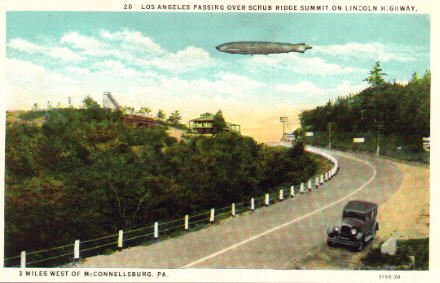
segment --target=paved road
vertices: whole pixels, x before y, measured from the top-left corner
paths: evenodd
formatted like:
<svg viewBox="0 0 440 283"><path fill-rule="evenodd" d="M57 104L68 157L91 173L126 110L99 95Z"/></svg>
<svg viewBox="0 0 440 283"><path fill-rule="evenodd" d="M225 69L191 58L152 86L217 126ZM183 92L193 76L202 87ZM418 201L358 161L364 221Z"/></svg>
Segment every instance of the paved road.
<svg viewBox="0 0 440 283"><path fill-rule="evenodd" d="M293 260L305 256L308 249L321 245L326 242L326 230L328 226L338 223L341 216L342 208L350 199L359 199L371 201L381 204L387 200L398 188L402 180L402 175L398 168L386 160L363 155L350 154L333 151L327 151L339 160L341 170L332 180L326 183L318 189L272 205L268 207L258 209L252 213L243 214L207 228L172 239L161 241L153 245L133 247L110 255L92 257L81 263L80 267L129 267L162 268L256 268L285 269L290 267Z"/></svg>

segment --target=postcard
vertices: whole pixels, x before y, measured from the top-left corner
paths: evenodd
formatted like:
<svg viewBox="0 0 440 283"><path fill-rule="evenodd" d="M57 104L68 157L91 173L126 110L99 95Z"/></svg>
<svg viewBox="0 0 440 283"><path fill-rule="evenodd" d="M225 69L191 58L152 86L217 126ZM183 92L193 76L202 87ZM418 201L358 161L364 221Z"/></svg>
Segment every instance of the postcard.
<svg viewBox="0 0 440 283"><path fill-rule="evenodd" d="M439 5L432 1L194 1L51 1L7 1L2 4L2 92L1 193L1 281L19 282L435 282L439 274L437 225L438 211L436 135L438 131L437 97Z"/></svg>

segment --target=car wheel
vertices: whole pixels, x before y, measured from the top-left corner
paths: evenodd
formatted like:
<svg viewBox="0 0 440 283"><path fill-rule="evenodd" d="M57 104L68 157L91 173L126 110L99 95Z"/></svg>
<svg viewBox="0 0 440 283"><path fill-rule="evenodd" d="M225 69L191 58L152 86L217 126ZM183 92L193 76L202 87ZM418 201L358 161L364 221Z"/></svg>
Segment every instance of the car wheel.
<svg viewBox="0 0 440 283"><path fill-rule="evenodd" d="M329 240L327 240L327 244L329 247L333 247L334 245L334 243Z"/></svg>

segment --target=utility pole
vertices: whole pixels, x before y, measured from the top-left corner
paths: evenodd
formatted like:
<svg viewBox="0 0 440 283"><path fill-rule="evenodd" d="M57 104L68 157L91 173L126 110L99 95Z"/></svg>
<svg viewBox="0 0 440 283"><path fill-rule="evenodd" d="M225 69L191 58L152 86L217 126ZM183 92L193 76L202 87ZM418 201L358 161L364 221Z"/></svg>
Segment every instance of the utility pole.
<svg viewBox="0 0 440 283"><path fill-rule="evenodd" d="M380 136L383 130L383 126L380 122L378 125L377 123L377 141L376 156L378 157L380 154Z"/></svg>
<svg viewBox="0 0 440 283"><path fill-rule="evenodd" d="M380 154L380 135L378 131L377 136L377 141L376 156L378 157Z"/></svg>
<svg viewBox="0 0 440 283"><path fill-rule="evenodd" d="M283 126L283 132L282 139L280 140L284 141L285 139L285 123L289 122L288 121L288 117L280 117L280 121L282 122Z"/></svg>
<svg viewBox="0 0 440 283"><path fill-rule="evenodd" d="M328 130L329 134L328 138L329 142L328 144L328 148L331 149L331 126L332 122L329 122L328 125Z"/></svg>

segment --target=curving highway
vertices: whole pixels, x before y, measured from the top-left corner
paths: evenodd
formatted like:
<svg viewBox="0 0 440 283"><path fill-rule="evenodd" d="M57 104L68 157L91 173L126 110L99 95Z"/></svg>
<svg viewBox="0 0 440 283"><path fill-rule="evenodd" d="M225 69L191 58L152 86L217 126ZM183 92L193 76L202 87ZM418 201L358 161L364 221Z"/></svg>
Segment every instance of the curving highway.
<svg viewBox="0 0 440 283"><path fill-rule="evenodd" d="M134 247L109 255L92 257L81 263L80 267L132 267L155 268L259 268L282 269L289 268L293 260L305 256L309 249L326 242L326 228L340 220L342 208L349 200L356 199L371 201L382 204L398 189L402 180L402 173L390 161L365 155L324 150L338 159L340 171L333 179L311 192L301 194L264 208L260 208L251 213L246 213L201 230L189 233L182 236L162 241L152 245Z"/></svg>

